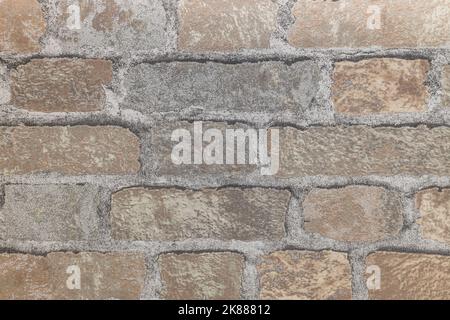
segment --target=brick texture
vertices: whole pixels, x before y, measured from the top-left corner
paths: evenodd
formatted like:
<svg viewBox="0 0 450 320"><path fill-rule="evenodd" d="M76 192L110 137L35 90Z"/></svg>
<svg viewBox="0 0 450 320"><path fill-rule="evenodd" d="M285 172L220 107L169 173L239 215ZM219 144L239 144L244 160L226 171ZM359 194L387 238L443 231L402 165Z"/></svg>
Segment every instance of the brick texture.
<svg viewBox="0 0 450 320"><path fill-rule="evenodd" d="M122 254L112 253L108 254L94 253L52 253L45 256L38 256L14 254L0 254L0 299L79 299L83 300L90 299L139 299L145 275L145 265L143 256L138 254ZM77 279L81 280L77 287ZM77 276L79 271L79 279Z"/></svg>
<svg viewBox="0 0 450 320"><path fill-rule="evenodd" d="M271 35L276 28L277 6L275 1L269 0L230 0L226 1L218 0L181 0L178 11L180 22L178 44L178 48L182 50L193 51L230 51L242 49L263 48L269 48Z"/></svg>
<svg viewBox="0 0 450 320"><path fill-rule="evenodd" d="M450 65L444 67L443 76L442 86L443 88L443 105L447 107L450 107Z"/></svg>
<svg viewBox="0 0 450 320"><path fill-rule="evenodd" d="M423 254L414 254L382 252L378 252L368 256L366 263L367 266L377 266L381 273L381 281L379 290L369 290L369 297L372 299L407 300L448 300L450 296L449 279L450 258L446 256L431 255Z"/></svg>
<svg viewBox="0 0 450 320"><path fill-rule="evenodd" d="M351 273L349 263L345 254L330 252L285 251L287 252L276 252L264 257L258 267L258 271L261 289L259 298L266 299L320 300L346 300L351 298Z"/></svg>
<svg viewBox="0 0 450 320"><path fill-rule="evenodd" d="M388 48L399 47L448 47L450 43L450 35L448 31L450 27L450 0L432 0L428 1L414 0L407 1L385 0L351 0L329 1L298 0L292 10L295 20L289 31L288 40L291 45L298 47L338 48L347 47L351 48L372 47L376 46Z"/></svg>
<svg viewBox="0 0 450 320"><path fill-rule="evenodd" d="M334 83L333 88L333 101L336 112L351 114L364 114L398 112L422 112L427 110L428 92L425 84L430 66L429 62L425 60L413 60L391 59L382 58L380 59L370 59L357 62L345 61L336 63L333 76Z"/></svg>
<svg viewBox="0 0 450 320"><path fill-rule="evenodd" d="M162 296L166 299L240 299L240 293L244 261L241 255L233 253L207 253L203 254L167 254L159 257L159 264L163 286Z"/></svg>
<svg viewBox="0 0 450 320"><path fill-rule="evenodd" d="M170 189L155 189L133 188L115 193L112 198L112 223L113 237L117 239L130 240L183 240L199 238L211 238L227 240L280 240L285 234L284 226L285 216L289 203L290 195L288 191L255 188L247 189L228 188L219 190L212 189L197 191Z"/></svg>
<svg viewBox="0 0 450 320"><path fill-rule="evenodd" d="M28 64L18 67L16 71L12 73L11 79L12 85L12 103L17 107L39 112L83 112L101 110L105 104L105 95L103 87L109 84L112 79L112 65L110 61L98 60L58 59L45 59L41 60L33 60Z"/></svg>
<svg viewBox="0 0 450 320"><path fill-rule="evenodd" d="M0 105L8 103L10 100L10 95L9 80L8 71L6 66L0 63Z"/></svg>
<svg viewBox="0 0 450 320"><path fill-rule="evenodd" d="M0 53L10 53L27 54L37 52L41 49L40 40L46 29L46 24L42 8L37 0L0 0Z"/></svg>
<svg viewBox="0 0 450 320"><path fill-rule="evenodd" d="M401 200L399 194L378 187L350 186L340 189L315 189L308 193L303 203L304 227L306 231L319 234L325 237L341 241L376 241L391 237L396 236L402 228L403 224Z"/></svg>

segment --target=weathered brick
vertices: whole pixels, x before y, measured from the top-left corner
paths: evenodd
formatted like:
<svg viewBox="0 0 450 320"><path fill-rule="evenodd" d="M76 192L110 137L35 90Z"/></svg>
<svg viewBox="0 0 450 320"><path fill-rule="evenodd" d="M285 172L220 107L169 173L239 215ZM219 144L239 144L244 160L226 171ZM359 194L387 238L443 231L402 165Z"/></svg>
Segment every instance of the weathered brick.
<svg viewBox="0 0 450 320"><path fill-rule="evenodd" d="M450 107L450 65L444 67L442 84L443 90L443 105L447 107Z"/></svg>
<svg viewBox="0 0 450 320"><path fill-rule="evenodd" d="M88 51L101 52L114 52L147 51L153 49L163 49L167 43L169 34L166 30L166 14L162 0L154 0L150 1L144 0L99 0L95 1L87 0L80 0L76 1L57 1L57 16L55 20L54 31L59 47L66 52Z"/></svg>
<svg viewBox="0 0 450 320"><path fill-rule="evenodd" d="M5 185L4 190L4 203L0 211L0 239L13 239L39 241L54 241L87 240L99 239L99 218L97 214L98 201L98 187L83 185Z"/></svg>
<svg viewBox="0 0 450 320"><path fill-rule="evenodd" d="M225 1L221 0L181 0L178 12L180 21L178 43L178 48L183 50L194 51L230 51L250 48L269 48L271 35L276 27L276 21L278 8L275 1L271 0L229 0Z"/></svg>
<svg viewBox="0 0 450 320"><path fill-rule="evenodd" d="M354 126L350 127L321 127L299 130L292 128L280 129L280 170L277 175L281 177L324 176L355 176L380 175L386 176L403 175L419 176L428 175L446 176L450 174L450 129L443 127L437 127L432 129L421 126L415 128L401 127L403 128L382 127L372 128L364 126Z"/></svg>
<svg viewBox="0 0 450 320"><path fill-rule="evenodd" d="M21 127L0 127L0 173L5 175L53 172L65 174L127 174L136 173L139 169L139 139L127 129L107 126L103 127L80 126L68 127Z"/></svg>
<svg viewBox="0 0 450 320"><path fill-rule="evenodd" d="M257 267L260 281L260 299L267 299L319 300L335 300L351 299L351 269L346 254L326 251L320 252L296 251L285 251L273 253L264 257Z"/></svg>
<svg viewBox="0 0 450 320"><path fill-rule="evenodd" d="M309 60L288 65L282 62L271 62L228 64L211 62L204 63L192 62L175 62L151 64L140 64L130 70L126 78L125 85L127 89L128 95L122 106L148 114L159 112L173 112L188 111L193 109L197 112L230 114L234 112L261 113L307 113L315 97L319 86L320 76L320 71L317 65Z"/></svg>
<svg viewBox="0 0 450 320"><path fill-rule="evenodd" d="M202 254L164 254L159 257L159 264L163 286L162 297L166 299L216 299L220 300L225 299L240 299L241 284L243 271L244 259L240 254L232 253L206 253Z"/></svg>
<svg viewBox="0 0 450 320"><path fill-rule="evenodd" d="M234 188L214 189L206 189L198 191L173 189L160 189L130 188L118 192L112 195L112 226L113 238L123 240L168 240L173 241L200 238L212 238L226 240L280 240L285 234L284 225L286 212L289 204L290 192L282 190L255 188L243 189Z"/></svg>
<svg viewBox="0 0 450 320"><path fill-rule="evenodd" d="M46 24L41 6L37 0L0 0L0 52L9 54L13 53L24 54L38 52L41 47L39 41L46 29Z"/></svg>
<svg viewBox="0 0 450 320"><path fill-rule="evenodd" d="M20 108L38 112L84 112L101 110L105 104L105 94L103 86L108 85L112 80L112 65L111 61L87 59L43 59L41 60L33 60L25 65L19 66L15 72L12 72L11 78L12 86L12 104Z"/></svg>
<svg viewBox="0 0 450 320"><path fill-rule="evenodd" d="M0 254L0 299L84 299L139 299L143 286L146 270L144 256L139 254L113 253L104 254L100 253L51 253L46 256L38 256L15 254ZM80 290L75 285L76 269L80 271Z"/></svg>
<svg viewBox="0 0 450 320"><path fill-rule="evenodd" d="M297 0L292 12L296 20L289 30L288 40L291 45L298 47L317 47L321 48L344 47L354 48L361 47L384 47L388 48L399 47L449 47L450 41L450 0L431 0L427 1L417 0L402 1L392 0L351 0L329 1Z"/></svg>
<svg viewBox="0 0 450 320"><path fill-rule="evenodd" d="M9 102L11 93L10 95L9 77L7 67L1 64L0 65L0 104L5 104Z"/></svg>
<svg viewBox="0 0 450 320"><path fill-rule="evenodd" d="M422 254L416 254L385 252L378 252L367 256L366 267L376 266L380 273L380 289L369 289L369 296L371 299L394 300L446 300L450 299L450 258L445 256ZM377 273L367 273L369 278Z"/></svg>
<svg viewBox="0 0 450 320"><path fill-rule="evenodd" d="M421 229L422 236L427 239L433 240L445 243L450 243L450 189L446 189L440 190L435 188L433 189L423 190L416 195L416 207L420 213L420 217L417 221Z"/></svg>
<svg viewBox="0 0 450 320"><path fill-rule="evenodd" d="M314 189L308 193L303 203L304 227L306 231L319 234L325 237L341 241L377 241L397 235L402 228L403 223L401 199L398 193L392 192L380 187L350 186L340 189Z"/></svg>
<svg viewBox="0 0 450 320"><path fill-rule="evenodd" d="M427 110L428 91L425 84L430 67L430 63L426 60L409 60L385 58L364 60L357 62L345 61L336 63L333 76L332 99L337 112L353 114L363 114L397 112L421 112Z"/></svg>

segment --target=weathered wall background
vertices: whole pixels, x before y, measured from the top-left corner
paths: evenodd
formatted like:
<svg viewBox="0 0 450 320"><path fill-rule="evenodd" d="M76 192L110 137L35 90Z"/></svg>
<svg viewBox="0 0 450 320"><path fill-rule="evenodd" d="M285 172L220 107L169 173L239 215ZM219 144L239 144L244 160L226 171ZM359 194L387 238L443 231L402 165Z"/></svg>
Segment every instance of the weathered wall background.
<svg viewBox="0 0 450 320"><path fill-rule="evenodd" d="M335 1L293 0L60 0L0 0L0 182L2 191L0 217L0 298L244 298L302 298L310 299L349 298L450 298L450 1L341 0ZM172 129L190 127L196 119L213 128L280 128L280 170L276 176L261 176L253 166L175 166L170 159ZM382 284L377 291L366 287L369 266L378 266ZM66 282L76 266L81 272L81 288L73 288Z"/></svg>

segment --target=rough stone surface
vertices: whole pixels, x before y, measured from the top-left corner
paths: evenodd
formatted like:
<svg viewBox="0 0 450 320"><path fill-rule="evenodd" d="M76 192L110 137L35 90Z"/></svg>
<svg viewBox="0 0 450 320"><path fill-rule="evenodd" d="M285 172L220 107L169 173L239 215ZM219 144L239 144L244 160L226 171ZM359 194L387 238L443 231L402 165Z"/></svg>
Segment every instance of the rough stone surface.
<svg viewBox="0 0 450 320"><path fill-rule="evenodd" d="M261 262L257 267L260 281L260 299L320 300L344 300L351 299L351 272L349 263L346 254L327 251L319 252L297 251L285 251L273 253L264 257Z"/></svg>
<svg viewBox="0 0 450 320"><path fill-rule="evenodd" d="M442 84L443 90L443 105L447 107L450 107L450 65L444 67L443 78Z"/></svg>
<svg viewBox="0 0 450 320"><path fill-rule="evenodd" d="M0 0L0 53L15 54L28 54L38 52L41 47L39 42L45 31L46 27L46 23L43 12L39 3L37 0Z"/></svg>
<svg viewBox="0 0 450 320"><path fill-rule="evenodd" d="M355 48L362 47L383 47L387 48L398 47L448 47L450 43L450 0L432 0L428 1L416 0L403 1L391 0L351 0L329 1L298 0L292 10L295 20L289 31L288 40L291 45L298 47L338 48L347 47Z"/></svg>
<svg viewBox="0 0 450 320"><path fill-rule="evenodd" d="M51 172L56 172L64 174L126 174L136 173L139 169L139 139L127 129L116 127L95 127L85 126L63 127L22 127L0 127L0 173L6 175Z"/></svg>
<svg viewBox="0 0 450 320"><path fill-rule="evenodd" d="M86 59L43 59L41 60L33 60L29 63L18 67L16 71L12 73L11 79L12 85L12 103L17 107L38 112L84 112L101 110L105 104L105 93L103 87L109 84L112 80L112 65L111 61Z"/></svg>
<svg viewBox="0 0 450 320"><path fill-rule="evenodd" d="M120 52L124 53L157 49L164 49L167 43L168 34L165 29L167 21L163 1L159 0L101 0L95 1L85 0L77 1L57 1L57 14L53 32L58 45L63 52L83 51L106 52Z"/></svg>
<svg viewBox="0 0 450 320"><path fill-rule="evenodd" d="M3 65L0 62L0 105L8 103L10 100L10 96L11 96L10 92L9 81L9 77L7 67Z"/></svg>
<svg viewBox="0 0 450 320"><path fill-rule="evenodd" d="M395 112L422 112L427 110L428 91L425 84L430 66L428 60L410 60L386 58L370 59L357 62L345 61L336 63L333 76L334 83L332 91L334 106L337 112L353 114L365 114Z"/></svg>
<svg viewBox="0 0 450 320"><path fill-rule="evenodd" d="M130 70L125 82L128 95L122 106L148 114L159 112L185 112L191 109L195 109L197 113L217 113L232 114L236 112L259 113L308 113L310 106L316 96L320 79L319 68L310 60L289 65L282 62L268 62L229 64L209 62L204 63L192 62L179 62L148 64L140 64Z"/></svg>
<svg viewBox="0 0 450 320"><path fill-rule="evenodd" d="M285 128L280 130L280 170L278 175L282 177L322 176L355 176L380 175L384 176L405 175L415 176L432 175L444 176L450 174L450 159L448 155L450 151L450 129L443 127L438 127L431 129L421 126L414 128L409 127L395 128L382 127L372 128L364 126L354 126L350 127L330 127L312 128L305 130L299 130L292 128Z"/></svg>
<svg viewBox="0 0 450 320"><path fill-rule="evenodd" d="M92 186L68 185L5 185L4 190L4 203L0 211L0 239L12 240L53 241L86 240L97 240L99 235L99 218L97 214L98 200L98 188Z"/></svg>
<svg viewBox="0 0 450 320"><path fill-rule="evenodd" d="M378 266L381 273L381 281L379 290L369 290L369 298L373 299L404 300L446 300L450 299L450 257L435 255L382 252L378 252L368 256L365 266Z"/></svg>
<svg viewBox="0 0 450 320"><path fill-rule="evenodd" d="M125 253L111 253L107 254L95 253L51 253L46 256L38 256L14 254L0 254L0 299L82 299L139 299L146 271L144 258L141 254ZM80 289L74 289L67 284L73 284L70 277L74 275L72 266L77 266L80 271Z"/></svg>
<svg viewBox="0 0 450 320"><path fill-rule="evenodd" d="M437 189L428 189L420 192L416 195L416 207L420 213L420 217L417 222L421 229L421 233L424 238L450 244L450 189L445 189L441 190Z"/></svg>
<svg viewBox="0 0 450 320"><path fill-rule="evenodd" d="M178 48L182 50L193 51L230 51L249 48L269 48L271 35L276 27L277 12L278 7L275 1L269 0L230 0L226 1L218 0L181 0L179 6L178 12L180 21L178 43Z"/></svg>
<svg viewBox="0 0 450 320"><path fill-rule="evenodd" d="M313 189L306 197L303 204L304 227L306 231L319 234L325 237L341 241L354 241L358 242L382 240L398 235L403 226L402 207L399 193L392 192L380 187L351 186L340 189Z"/></svg>
<svg viewBox="0 0 450 320"><path fill-rule="evenodd" d="M203 254L166 254L159 257L159 264L163 286L162 296L166 299L215 299L220 300L227 299L240 299L240 294L243 271L244 259L241 255L234 253L207 253Z"/></svg>
<svg viewBox="0 0 450 320"><path fill-rule="evenodd" d="M112 195L112 229L114 238L122 240L166 240L175 241L199 238L212 238L226 240L281 240L285 234L284 225L290 197L290 192L282 190L255 188L248 189L228 188L216 190L211 188L199 191L172 189L155 189L133 188L120 191Z"/></svg>

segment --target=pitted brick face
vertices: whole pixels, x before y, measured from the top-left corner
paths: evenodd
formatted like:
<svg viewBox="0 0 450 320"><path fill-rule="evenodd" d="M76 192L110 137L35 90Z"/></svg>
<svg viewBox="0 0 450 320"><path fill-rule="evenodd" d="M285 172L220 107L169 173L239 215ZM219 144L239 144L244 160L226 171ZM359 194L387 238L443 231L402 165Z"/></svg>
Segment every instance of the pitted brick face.
<svg viewBox="0 0 450 320"><path fill-rule="evenodd" d="M443 74L442 86L443 88L443 106L448 107L450 107L450 65L444 67Z"/></svg>

